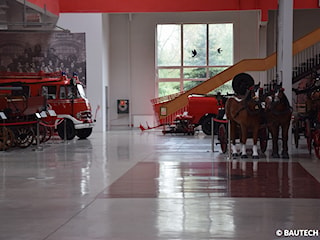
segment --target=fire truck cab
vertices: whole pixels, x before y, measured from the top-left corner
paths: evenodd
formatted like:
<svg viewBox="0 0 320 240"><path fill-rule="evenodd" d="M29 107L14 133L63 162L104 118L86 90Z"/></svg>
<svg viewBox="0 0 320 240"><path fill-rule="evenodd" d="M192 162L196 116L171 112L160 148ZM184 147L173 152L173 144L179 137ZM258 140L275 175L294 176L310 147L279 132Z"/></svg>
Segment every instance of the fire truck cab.
<svg viewBox="0 0 320 240"><path fill-rule="evenodd" d="M92 118L91 107L89 102L85 95L84 89L78 78L75 74L69 79L65 73L46 73L42 72L36 73L7 73L1 73L0 86L18 86L22 87L19 94L26 97L42 96L45 97L47 108L55 111L57 115L57 122L64 118L64 122L56 126L57 134L63 139L72 140L76 135L81 139L89 137L92 132L94 124Z"/></svg>

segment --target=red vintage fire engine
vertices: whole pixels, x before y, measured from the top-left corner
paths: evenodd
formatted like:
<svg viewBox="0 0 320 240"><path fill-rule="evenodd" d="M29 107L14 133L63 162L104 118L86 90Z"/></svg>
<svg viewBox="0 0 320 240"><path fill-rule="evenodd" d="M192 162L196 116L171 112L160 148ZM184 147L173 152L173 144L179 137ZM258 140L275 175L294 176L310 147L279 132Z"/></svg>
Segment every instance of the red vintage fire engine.
<svg viewBox="0 0 320 240"><path fill-rule="evenodd" d="M183 113L176 115L172 122L170 120L161 124L167 127L163 131L164 134L169 133L180 133L191 134L193 135L195 131L195 127L200 126L203 132L207 135L212 135L212 128L211 124L212 122L212 118L216 118L223 117L224 113L224 97L220 94L216 95L205 95L193 94L188 96L188 103L187 107L183 109ZM221 109L223 112L220 112Z"/></svg>
<svg viewBox="0 0 320 240"><path fill-rule="evenodd" d="M94 125L92 118L91 107L89 102L85 95L85 91L78 78L75 74L70 78L65 74L60 72L54 73L46 73L42 72L36 73L20 73L2 72L0 75L0 95L5 96L7 95L23 97L27 99L34 99L37 97L44 97L48 108L54 110L58 117L56 121L63 118L66 123L57 125L56 129L60 138L70 140L77 136L81 139L89 137L92 132L92 129Z"/></svg>
<svg viewBox="0 0 320 240"><path fill-rule="evenodd" d="M188 114L193 117L193 123L197 126L201 125L201 128L203 132L207 135L211 135L211 131L212 125L211 127L212 117L216 118L220 114L219 111L220 109L224 109L224 103L222 99L223 98L220 94L218 95L190 95L188 98Z"/></svg>

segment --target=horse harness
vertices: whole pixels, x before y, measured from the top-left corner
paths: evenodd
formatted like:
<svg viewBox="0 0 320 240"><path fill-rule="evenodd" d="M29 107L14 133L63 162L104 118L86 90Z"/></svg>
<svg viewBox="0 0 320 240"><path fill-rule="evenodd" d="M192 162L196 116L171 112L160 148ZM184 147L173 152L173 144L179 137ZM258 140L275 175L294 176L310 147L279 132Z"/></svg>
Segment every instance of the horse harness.
<svg viewBox="0 0 320 240"><path fill-rule="evenodd" d="M278 102L274 100L274 97L268 96L272 99L270 105L270 106L268 110L269 112L273 112L271 113L278 116L279 115L286 114L293 111L293 110L288 101L284 100L281 101L281 98ZM283 103L285 106L284 110L277 110L275 107L275 106L280 103ZM266 105L266 109L267 111L267 107Z"/></svg>
<svg viewBox="0 0 320 240"><path fill-rule="evenodd" d="M254 110L251 110L248 105L248 102L250 101L246 101L246 98L240 98L236 96L232 97L238 102L239 102L239 103L244 101L244 105L237 111L233 117L235 118L239 115L241 111L246 110L252 115L256 115L260 113L263 108L260 100L258 100L254 107Z"/></svg>

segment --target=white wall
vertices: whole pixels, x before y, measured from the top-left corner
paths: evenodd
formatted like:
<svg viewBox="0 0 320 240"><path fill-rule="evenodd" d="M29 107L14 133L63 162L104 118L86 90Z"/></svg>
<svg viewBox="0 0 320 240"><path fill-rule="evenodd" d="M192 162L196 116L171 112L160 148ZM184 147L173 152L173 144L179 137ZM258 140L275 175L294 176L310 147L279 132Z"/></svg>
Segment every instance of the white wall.
<svg viewBox="0 0 320 240"><path fill-rule="evenodd" d="M57 25L74 33L81 32L86 34L87 79L87 86L86 93L92 107L94 118L97 107L100 106L97 116L97 121L93 131L105 131L106 127L105 113L106 109L105 102L105 85L107 85L108 75L108 58L105 56L108 52L108 47L105 34L107 33L108 29L105 25L103 29L102 25L103 21L108 27L108 17L102 17L102 14L60 14L60 16Z"/></svg>
<svg viewBox="0 0 320 240"><path fill-rule="evenodd" d="M293 41L295 41L316 29L320 27L320 9L295 9L293 12ZM277 39L276 37L278 29L277 28L278 24L277 20L278 16L278 12L274 10L269 11L269 18L267 32L267 52L270 54L276 51L277 47Z"/></svg>
<svg viewBox="0 0 320 240"><path fill-rule="evenodd" d="M153 114L153 109L150 100L155 97L155 34L156 24L161 23L221 23L230 22L234 23L234 59L235 63L242 59L251 58L258 58L261 54L259 46L260 18L259 11L226 12L199 12L177 13L145 13L123 14L110 14L110 77L109 81L110 95L110 118L111 127L116 126L128 126L134 123L137 127L141 122L144 126L146 121L151 125L150 118ZM116 100L120 98L128 98L130 101L130 115L117 115ZM255 76L259 79L259 73Z"/></svg>

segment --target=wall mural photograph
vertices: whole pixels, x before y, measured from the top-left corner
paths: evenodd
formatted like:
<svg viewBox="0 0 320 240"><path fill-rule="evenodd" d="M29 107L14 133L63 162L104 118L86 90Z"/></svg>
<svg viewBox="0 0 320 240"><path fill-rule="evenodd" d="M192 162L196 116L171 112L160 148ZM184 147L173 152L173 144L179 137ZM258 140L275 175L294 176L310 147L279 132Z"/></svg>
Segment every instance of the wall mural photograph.
<svg viewBox="0 0 320 240"><path fill-rule="evenodd" d="M74 72L78 74L80 80L85 87L86 85L86 62L85 39L85 33L52 32L6 32L4 33L0 33L0 71L11 72L16 72L20 73L25 72L35 72L43 71L48 73L65 71L68 76L72 76Z"/></svg>

